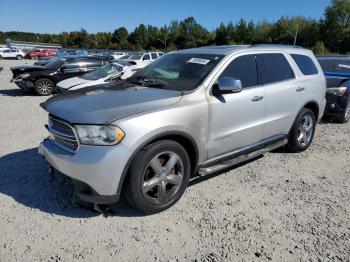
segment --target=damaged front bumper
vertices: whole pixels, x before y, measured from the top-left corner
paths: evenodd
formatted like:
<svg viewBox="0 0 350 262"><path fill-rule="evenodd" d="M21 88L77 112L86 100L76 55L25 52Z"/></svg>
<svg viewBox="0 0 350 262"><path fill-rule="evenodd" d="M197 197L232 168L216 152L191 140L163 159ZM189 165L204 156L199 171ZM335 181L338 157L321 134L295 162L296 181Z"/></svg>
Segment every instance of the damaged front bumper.
<svg viewBox="0 0 350 262"><path fill-rule="evenodd" d="M11 82L13 82L20 88L24 90L29 90L34 88L34 84L33 81L32 81L28 79L24 79L21 77L17 77L11 80Z"/></svg>

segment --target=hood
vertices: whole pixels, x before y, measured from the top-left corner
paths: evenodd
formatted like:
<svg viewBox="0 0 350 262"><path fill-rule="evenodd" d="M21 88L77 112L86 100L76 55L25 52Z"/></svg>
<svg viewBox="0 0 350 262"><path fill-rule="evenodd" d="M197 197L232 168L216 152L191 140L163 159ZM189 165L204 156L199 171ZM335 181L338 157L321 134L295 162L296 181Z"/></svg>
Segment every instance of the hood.
<svg viewBox="0 0 350 262"><path fill-rule="evenodd" d="M42 66L31 65L29 66L30 65L26 65L24 66L12 67L11 70L15 75L20 74L26 72L30 73L31 72L46 70L46 68Z"/></svg>
<svg viewBox="0 0 350 262"><path fill-rule="evenodd" d="M135 86L122 87L120 82L118 83L111 83L109 87L107 84L82 89L53 97L40 105L51 114L62 119L74 124L106 124L119 119L135 114L161 108L175 104L182 98L182 92L178 91L174 91L155 88L147 88Z"/></svg>
<svg viewBox="0 0 350 262"><path fill-rule="evenodd" d="M92 81L90 80L83 79L79 77L74 77L62 81L57 84L60 88L69 89L74 88L76 86L90 82Z"/></svg>

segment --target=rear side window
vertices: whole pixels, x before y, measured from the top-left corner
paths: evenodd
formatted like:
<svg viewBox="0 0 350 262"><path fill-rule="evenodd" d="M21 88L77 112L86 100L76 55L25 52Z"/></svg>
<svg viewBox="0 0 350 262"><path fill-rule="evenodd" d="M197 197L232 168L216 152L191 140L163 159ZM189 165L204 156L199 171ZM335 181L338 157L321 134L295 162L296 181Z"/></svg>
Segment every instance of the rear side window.
<svg viewBox="0 0 350 262"><path fill-rule="evenodd" d="M294 78L294 74L292 68L283 54L279 54L260 54L256 55L256 58L258 70L258 81L261 85L273 83L288 80Z"/></svg>
<svg viewBox="0 0 350 262"><path fill-rule="evenodd" d="M314 63L310 57L303 55L295 54L291 54L292 57L298 66L301 72L305 75L314 75L318 74L318 71Z"/></svg>
<svg viewBox="0 0 350 262"><path fill-rule="evenodd" d="M255 55L243 55L233 60L226 68L220 76L220 78L225 77L232 77L241 80L243 89L244 88L250 87L254 86L257 86L258 81L257 76L255 57Z"/></svg>
<svg viewBox="0 0 350 262"><path fill-rule="evenodd" d="M156 53L151 53L152 60L153 59L157 59L158 57Z"/></svg>

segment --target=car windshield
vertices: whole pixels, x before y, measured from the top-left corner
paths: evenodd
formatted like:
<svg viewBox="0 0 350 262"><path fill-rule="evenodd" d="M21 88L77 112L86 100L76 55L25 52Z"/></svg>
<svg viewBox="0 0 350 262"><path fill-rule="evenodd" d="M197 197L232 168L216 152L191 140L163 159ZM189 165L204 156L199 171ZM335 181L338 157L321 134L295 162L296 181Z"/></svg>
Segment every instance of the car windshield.
<svg viewBox="0 0 350 262"><path fill-rule="evenodd" d="M142 56L142 54L136 54L132 55L129 59L134 60L140 60Z"/></svg>
<svg viewBox="0 0 350 262"><path fill-rule="evenodd" d="M65 51L60 51L56 53L55 56L56 57L61 57L65 56L67 52Z"/></svg>
<svg viewBox="0 0 350 262"><path fill-rule="evenodd" d="M185 91L189 91L195 89L213 69L222 59L224 55L204 54L174 53L163 56L154 62L139 71L132 77L128 81L136 84L140 84L144 86L154 87L172 90Z"/></svg>
<svg viewBox="0 0 350 262"><path fill-rule="evenodd" d="M97 70L86 74L82 76L80 76L80 78L88 80L96 80L98 79L107 77L117 75L121 73L123 69L120 65L114 63L110 63L102 67Z"/></svg>

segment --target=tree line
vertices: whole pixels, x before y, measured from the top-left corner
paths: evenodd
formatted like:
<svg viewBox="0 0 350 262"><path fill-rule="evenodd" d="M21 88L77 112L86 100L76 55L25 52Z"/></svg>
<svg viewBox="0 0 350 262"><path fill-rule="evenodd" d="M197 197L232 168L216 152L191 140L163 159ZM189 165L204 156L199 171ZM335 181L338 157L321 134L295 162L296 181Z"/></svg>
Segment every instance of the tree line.
<svg viewBox="0 0 350 262"><path fill-rule="evenodd" d="M22 32L0 32L0 42L4 43L7 38L19 41L44 42L61 44L65 48L73 48L135 50L162 50L166 51L210 45L258 44L294 44L295 40L297 45L312 49L316 53L350 53L350 0L332 0L331 4L325 9L323 16L320 20L311 19L303 17L282 17L276 22L263 21L256 23L242 19L236 23L230 22L226 24L222 23L214 30L210 31L196 21L192 16L180 21L173 21L168 25L159 27L141 24L130 33L125 27L119 27L113 32L88 33L85 29L71 32L63 32L59 34L45 34Z"/></svg>

